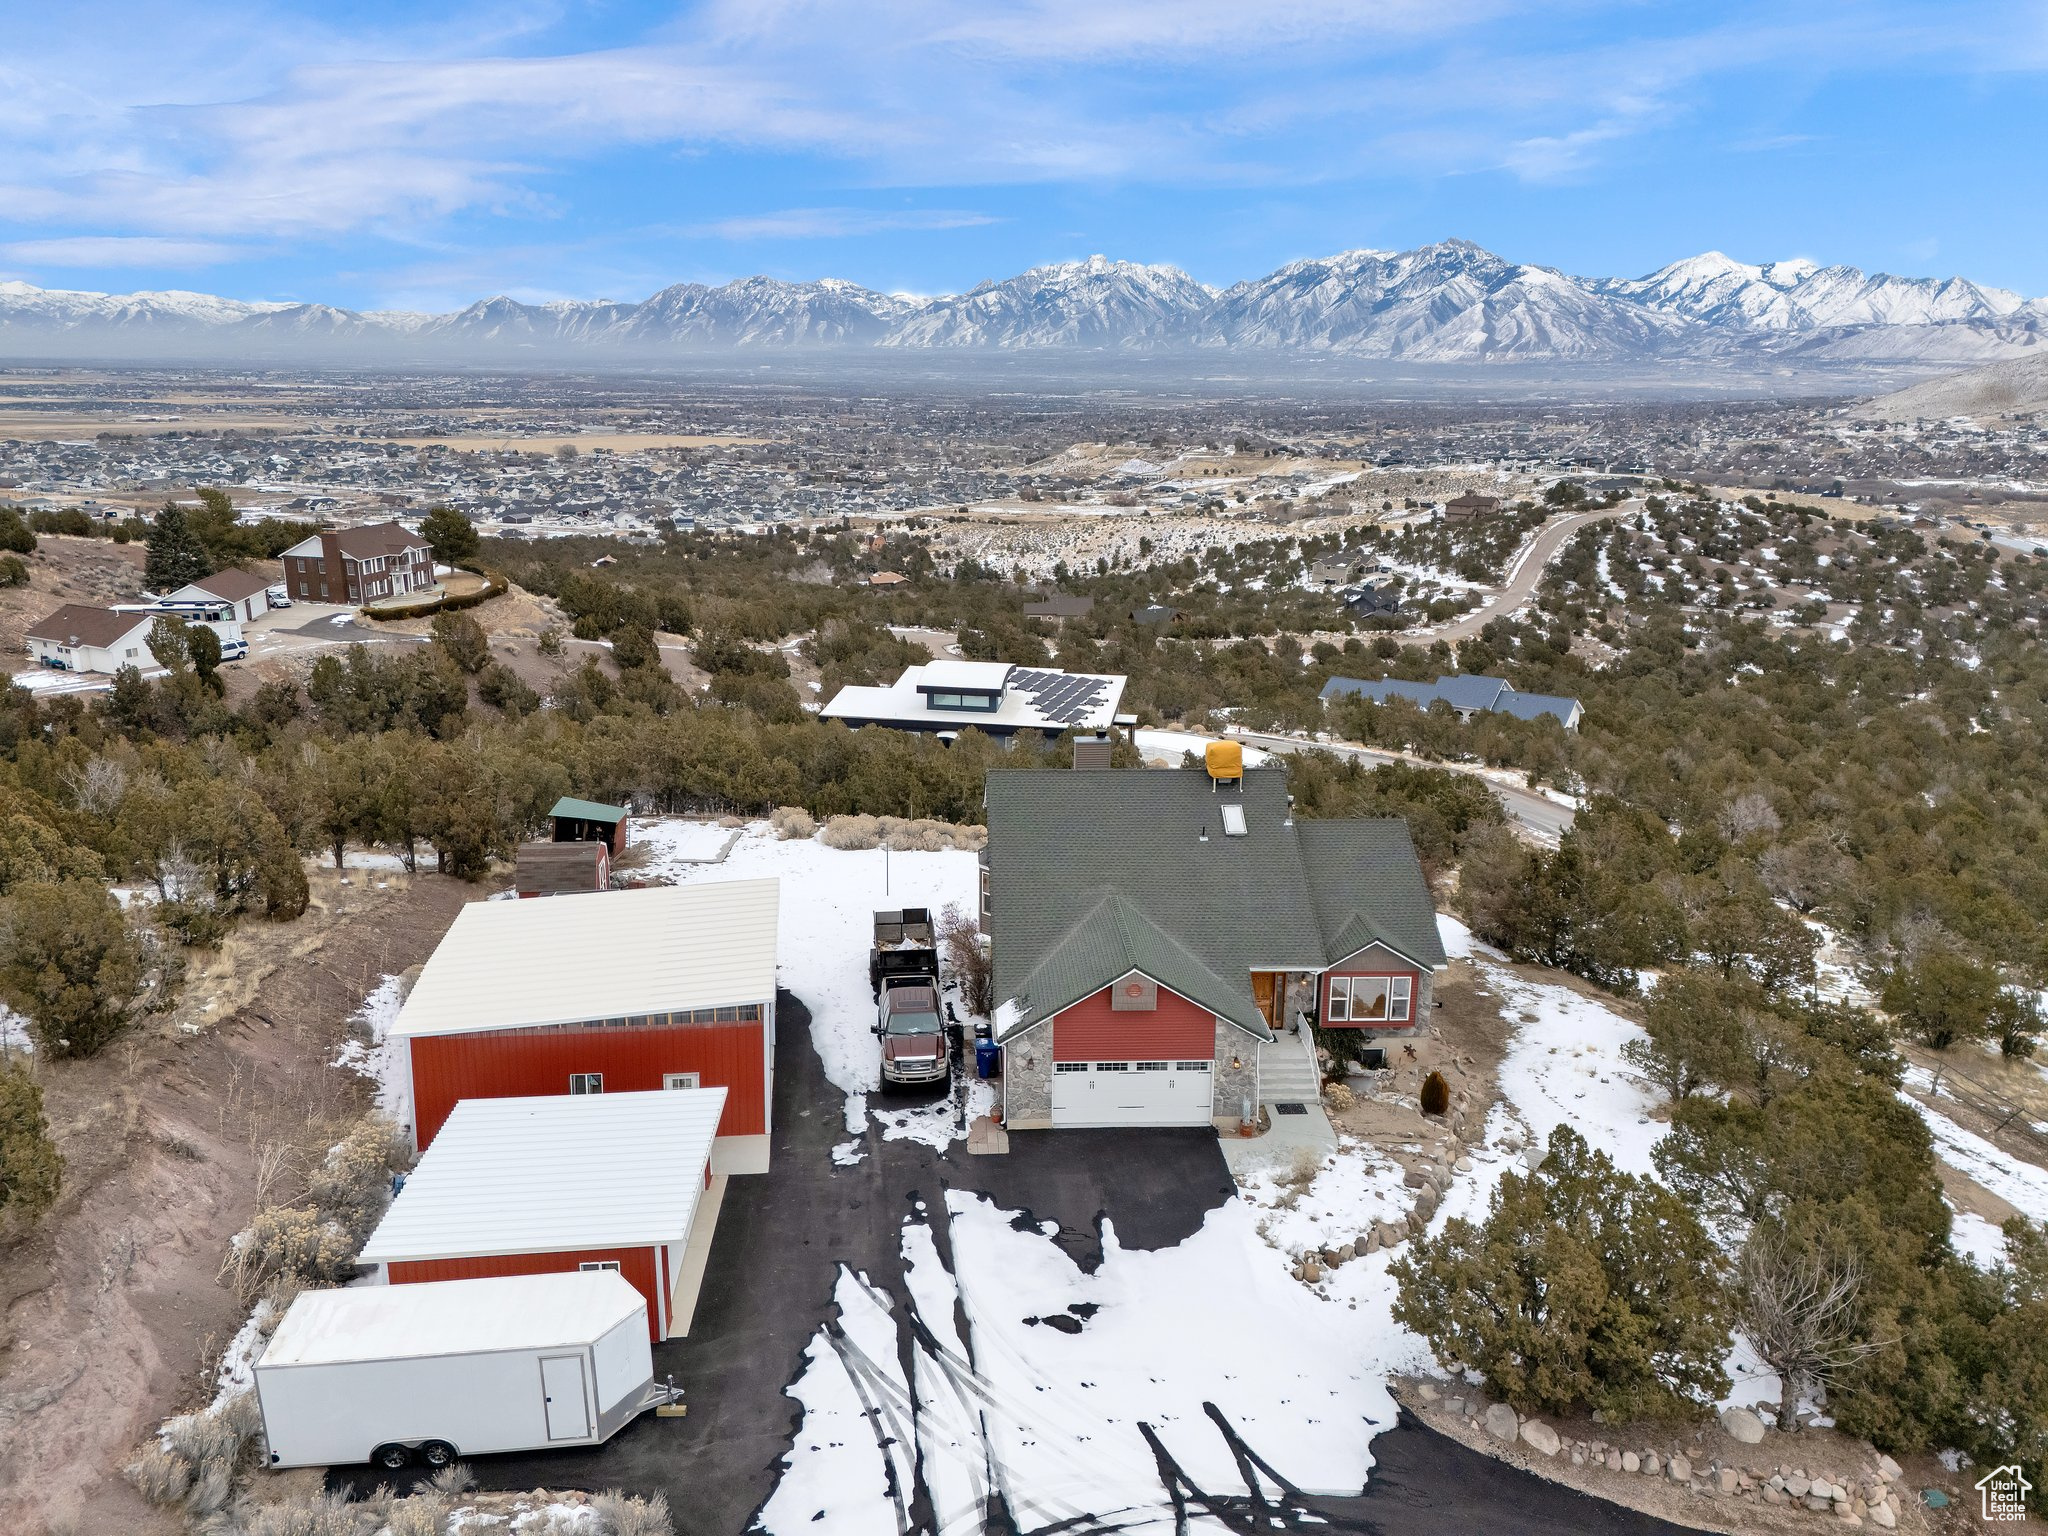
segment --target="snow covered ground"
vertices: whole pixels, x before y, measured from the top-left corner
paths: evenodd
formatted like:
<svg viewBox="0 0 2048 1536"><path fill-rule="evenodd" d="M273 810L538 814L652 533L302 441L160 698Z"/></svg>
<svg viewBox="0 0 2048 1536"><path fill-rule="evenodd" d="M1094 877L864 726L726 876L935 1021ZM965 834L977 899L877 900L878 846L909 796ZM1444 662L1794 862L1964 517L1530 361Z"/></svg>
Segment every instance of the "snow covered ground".
<svg viewBox="0 0 2048 1536"><path fill-rule="evenodd" d="M980 1532L990 1488L1001 1489L1026 1531L1072 1522L1124 1530L1173 1530L1176 1516L1143 1424L1187 1480L1206 1493L1225 1496L1249 1492L1230 1438L1206 1404L1275 1472L1303 1491L1357 1492L1371 1467L1370 1438L1396 1417L1385 1376L1394 1363L1413 1364L1414 1341L1403 1332L1320 1298L1292 1280L1281 1257L1255 1234L1252 1209L1235 1200L1213 1212L1200 1232L1171 1250L1128 1252L1105 1227L1103 1263L1084 1274L1045 1230L977 1195L949 1191L946 1214L956 1270L948 1272L923 1221L908 1221L901 1235L913 1318L860 1278L842 1270L836 1294L841 1321L819 1330L791 1393L806 1410L782 1479L762 1515L774 1536L893 1536L907 1525L897 1501L921 1466L942 1536ZM912 1342L913 1382L905 1383L897 1349L906 1330ZM966 1340L955 1330L955 1300L968 1321Z"/></svg>
<svg viewBox="0 0 2048 1536"><path fill-rule="evenodd" d="M2033 1222L2048 1222L2048 1170L2020 1159L1956 1123L1953 1119L1902 1091L1901 1099L1917 1110L1931 1131L1938 1157ZM1923 1068L1908 1068L1906 1082L1917 1091L1925 1093L1932 1087L1932 1076Z"/></svg>
<svg viewBox="0 0 2048 1536"><path fill-rule="evenodd" d="M716 862L740 834L742 829L726 827L716 822L670 818L634 818L629 822L628 849L647 861L648 868L671 872L685 864Z"/></svg>
<svg viewBox="0 0 2048 1536"><path fill-rule="evenodd" d="M1392 1249L1353 1258L1307 1286L1292 1276L1294 1260L1308 1248L1342 1244L1415 1207L1399 1165L1378 1148L1348 1139L1302 1182L1262 1169L1181 1245L1148 1253L1123 1249L1105 1223L1102 1264L1085 1274L1055 1239L1057 1233L981 1195L949 1190L943 1212L920 1209L901 1231L909 1307L844 1270L834 1296L842 1316L815 1336L791 1393L804 1417L762 1524L775 1536L893 1536L906 1526L902 1500L920 1472L933 1501L938 1536L977 1533L991 1488L1002 1492L1026 1532L1068 1523L1162 1532L1175 1526L1159 1451L1191 1486L1214 1496L1244 1495L1247 1474L1284 1507L1282 1491L1241 1450L1302 1491L1356 1492L1371 1474L1371 1439L1395 1420L1389 1376L1437 1369L1424 1343L1393 1321ZM1469 961L1513 1028L1499 1074L1502 1097L1430 1224L1481 1218L1502 1176L1526 1167L1558 1124L1570 1124L1629 1173L1652 1175L1662 1095L1621 1058L1641 1029L1593 996L1517 973L1453 919L1439 920L1447 954ZM2021 1166L1938 1114L1927 1111L1944 1157L2028 1214L2048 1217L2048 1172ZM807 845L765 844L756 857L792 859L855 903L841 930L850 934L874 894ZM1777 1403L1778 1379L1737 1339L1729 1347L1730 1403ZM2001 1235L1980 1217L1957 1216L1956 1245L1981 1264L2003 1254ZM945 1267L928 1221L945 1223L954 1268ZM856 977L847 1006L866 1003L864 977ZM1190 1527L1220 1529L1194 1506Z"/></svg>
<svg viewBox="0 0 2048 1536"><path fill-rule="evenodd" d="M333 1064L355 1072L377 1083L376 1104L377 1110L397 1124L411 1124L410 1084L403 1060L387 1036L404 1002L401 981L397 975L385 975L351 1017L351 1024L359 1026L368 1039L352 1037L343 1044Z"/></svg>
<svg viewBox="0 0 2048 1536"><path fill-rule="evenodd" d="M816 839L779 840L764 822L746 826L720 864L701 864L684 854L656 858L644 868L648 875L681 883L776 876L780 879L779 981L812 1011L811 1033L828 1079L844 1093L848 1136L859 1136L868 1121L869 1099L879 1085L880 1049L872 1030L876 1011L866 968L876 910L925 905L937 913L952 904L971 914L978 905L978 868L975 854L961 850L937 853L831 849ZM939 1146L967 1131L951 1103L876 1110L885 1135L913 1136ZM658 823L702 828L702 823ZM968 1089L986 1095L985 1084Z"/></svg>
<svg viewBox="0 0 2048 1536"><path fill-rule="evenodd" d="M1186 753L1193 752L1199 757L1210 744L1226 738L1162 729L1141 729L1135 732L1135 743L1147 762L1163 762L1178 767ZM1249 745L1243 748L1245 766L1250 767L1263 766L1271 761L1272 753Z"/></svg>
<svg viewBox="0 0 2048 1536"><path fill-rule="evenodd" d="M10 1055L31 1053L34 1049L27 1018L0 1003L0 1062L4 1062Z"/></svg>

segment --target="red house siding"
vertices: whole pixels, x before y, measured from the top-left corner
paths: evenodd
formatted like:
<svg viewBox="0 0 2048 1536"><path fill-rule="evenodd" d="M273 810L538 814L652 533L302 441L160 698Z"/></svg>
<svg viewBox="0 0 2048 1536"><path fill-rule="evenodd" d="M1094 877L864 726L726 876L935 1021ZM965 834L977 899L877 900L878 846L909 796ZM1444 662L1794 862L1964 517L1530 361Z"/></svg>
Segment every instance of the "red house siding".
<svg viewBox="0 0 2048 1536"><path fill-rule="evenodd" d="M1153 1010L1116 1011L1111 1006L1109 987L1059 1012L1052 1021L1054 1061L1213 1059L1215 1051L1216 1016L1161 987L1157 992L1157 1007Z"/></svg>
<svg viewBox="0 0 2048 1536"><path fill-rule="evenodd" d="M571 1073L601 1072L608 1092L660 1090L667 1072L697 1072L701 1086L729 1089L718 1132L722 1137L766 1133L764 1022L556 1030L512 1030L415 1037L410 1042L417 1145L424 1152L460 1099L567 1094Z"/></svg>
<svg viewBox="0 0 2048 1536"><path fill-rule="evenodd" d="M386 1267L391 1284L573 1272L586 1262L618 1262L621 1275L647 1299L649 1337L660 1342L660 1319L664 1303L658 1299L662 1280L656 1247L479 1257L463 1257L393 1263Z"/></svg>
<svg viewBox="0 0 2048 1536"><path fill-rule="evenodd" d="M1413 968L1402 964L1393 956L1381 953L1350 957L1327 972L1319 983L1318 1013L1327 1028L1366 1028L1384 1031L1400 1031L1414 1028L1422 996L1423 985L1421 974ZM1408 977L1410 982L1409 1014L1406 1019L1379 1021L1329 1021L1329 979L1339 977Z"/></svg>

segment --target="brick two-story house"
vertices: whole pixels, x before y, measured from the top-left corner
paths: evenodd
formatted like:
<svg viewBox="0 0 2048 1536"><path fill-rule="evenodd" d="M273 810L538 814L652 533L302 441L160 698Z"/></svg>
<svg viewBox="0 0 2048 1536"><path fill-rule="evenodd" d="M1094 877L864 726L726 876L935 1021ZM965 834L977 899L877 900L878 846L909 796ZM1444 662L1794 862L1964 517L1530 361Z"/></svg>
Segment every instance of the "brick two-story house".
<svg viewBox="0 0 2048 1536"><path fill-rule="evenodd" d="M281 557L287 591L295 601L359 605L433 586L434 564L427 540L394 521L343 530L326 530L287 549Z"/></svg>

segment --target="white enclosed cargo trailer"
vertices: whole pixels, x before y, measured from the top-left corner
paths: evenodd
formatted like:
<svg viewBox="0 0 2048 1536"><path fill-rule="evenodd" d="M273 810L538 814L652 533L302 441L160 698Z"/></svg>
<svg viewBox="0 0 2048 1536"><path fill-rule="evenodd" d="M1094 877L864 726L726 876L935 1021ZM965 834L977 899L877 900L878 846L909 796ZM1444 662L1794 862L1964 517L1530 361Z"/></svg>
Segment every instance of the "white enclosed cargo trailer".
<svg viewBox="0 0 2048 1536"><path fill-rule="evenodd" d="M465 1455L603 1443L646 1408L671 1402L674 1393L654 1384L645 1302L638 1290L612 1270L363 1287L303 1293L295 1299L253 1367L269 1465L277 1468L372 1463L395 1470L416 1458L438 1467Z"/></svg>

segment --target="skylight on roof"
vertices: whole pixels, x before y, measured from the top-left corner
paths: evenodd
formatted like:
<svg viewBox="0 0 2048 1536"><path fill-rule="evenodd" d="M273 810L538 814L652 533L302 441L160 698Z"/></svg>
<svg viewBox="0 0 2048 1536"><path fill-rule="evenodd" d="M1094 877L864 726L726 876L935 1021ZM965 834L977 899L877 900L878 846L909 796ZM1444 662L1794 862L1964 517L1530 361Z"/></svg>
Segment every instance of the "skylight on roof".
<svg viewBox="0 0 2048 1536"><path fill-rule="evenodd" d="M1243 803L1233 802L1224 802L1220 807L1223 829L1226 836L1244 836L1247 832L1247 827Z"/></svg>

